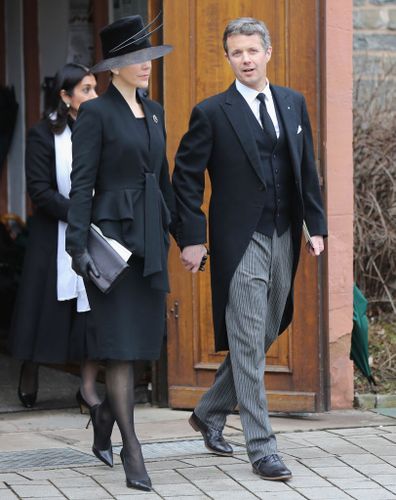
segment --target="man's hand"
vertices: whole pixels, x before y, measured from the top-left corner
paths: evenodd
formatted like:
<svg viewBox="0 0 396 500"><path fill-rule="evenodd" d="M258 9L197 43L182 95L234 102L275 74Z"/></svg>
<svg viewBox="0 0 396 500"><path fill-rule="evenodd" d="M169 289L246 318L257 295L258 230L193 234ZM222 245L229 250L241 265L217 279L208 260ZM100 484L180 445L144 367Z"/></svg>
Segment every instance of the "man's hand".
<svg viewBox="0 0 396 500"><path fill-rule="evenodd" d="M311 236L311 240L312 244L308 242L306 245L306 247L309 253L313 256L319 256L324 250L324 244L323 237L321 236Z"/></svg>
<svg viewBox="0 0 396 500"><path fill-rule="evenodd" d="M181 260L185 268L191 272L196 273L199 269L201 264L202 258L208 253L206 248L202 243L197 245L192 245L184 247L180 255Z"/></svg>

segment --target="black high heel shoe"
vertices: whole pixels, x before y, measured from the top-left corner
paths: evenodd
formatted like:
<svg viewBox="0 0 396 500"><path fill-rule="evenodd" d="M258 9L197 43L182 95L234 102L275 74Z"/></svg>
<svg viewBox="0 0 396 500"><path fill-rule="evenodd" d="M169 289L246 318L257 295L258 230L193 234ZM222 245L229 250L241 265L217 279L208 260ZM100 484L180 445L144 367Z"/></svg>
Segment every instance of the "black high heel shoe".
<svg viewBox="0 0 396 500"><path fill-rule="evenodd" d="M97 413L99 408L102 405L98 404L90 408L90 412L94 433L94 443L92 447L92 451L97 458L110 467L113 467L113 456L111 438L111 431L108 439L108 443L106 448L100 449L95 446L96 437L101 436L102 430L99 425L98 421L98 417Z"/></svg>
<svg viewBox="0 0 396 500"><path fill-rule="evenodd" d="M35 405L37 398L38 389L37 387L38 385L36 380L36 389L34 392L28 393L24 393L21 388L22 384L23 375L27 365L27 362L24 361L21 366L20 370L20 374L17 394L23 406L27 408L31 408Z"/></svg>
<svg viewBox="0 0 396 500"><path fill-rule="evenodd" d="M93 406L88 403L83 396L81 392L81 389L79 388L76 394L76 400L79 406L80 412L82 414L89 414Z"/></svg>
<svg viewBox="0 0 396 500"><path fill-rule="evenodd" d="M126 485L127 487L149 492L152 491L152 485L151 480L147 474L147 478L131 478L132 474L131 471L128 471L128 463L126 458L124 455L122 448L120 452L120 457L123 465L126 476Z"/></svg>

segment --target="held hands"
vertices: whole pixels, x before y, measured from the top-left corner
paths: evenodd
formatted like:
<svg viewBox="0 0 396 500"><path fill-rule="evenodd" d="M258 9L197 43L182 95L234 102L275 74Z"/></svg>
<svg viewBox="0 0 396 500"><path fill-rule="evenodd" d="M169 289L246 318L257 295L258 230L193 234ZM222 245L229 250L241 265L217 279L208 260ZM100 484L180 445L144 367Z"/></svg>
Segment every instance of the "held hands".
<svg viewBox="0 0 396 500"><path fill-rule="evenodd" d="M207 257L208 252L205 246L201 244L196 245L192 245L184 247L180 255L180 258L185 268L191 272L195 273L199 270L203 271Z"/></svg>
<svg viewBox="0 0 396 500"><path fill-rule="evenodd" d="M82 251L77 253L72 254L72 268L77 274L81 276L86 280L90 280L90 274L91 272L97 279L100 275L97 269L94 262L86 249Z"/></svg>
<svg viewBox="0 0 396 500"><path fill-rule="evenodd" d="M308 242L306 245L307 250L311 256L319 256L324 250L324 244L323 237L321 236L311 236L311 243Z"/></svg>

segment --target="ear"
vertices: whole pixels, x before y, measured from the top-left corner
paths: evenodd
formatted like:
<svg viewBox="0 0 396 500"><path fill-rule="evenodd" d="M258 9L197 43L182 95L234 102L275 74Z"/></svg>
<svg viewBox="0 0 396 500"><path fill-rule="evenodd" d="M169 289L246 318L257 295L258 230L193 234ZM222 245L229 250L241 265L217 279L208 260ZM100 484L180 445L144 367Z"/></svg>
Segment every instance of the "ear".
<svg viewBox="0 0 396 500"><path fill-rule="evenodd" d="M266 52L267 58L267 62L269 62L271 58L272 52L272 46L269 46Z"/></svg>
<svg viewBox="0 0 396 500"><path fill-rule="evenodd" d="M230 64L230 62L229 57L227 52L224 52L224 56L229 64Z"/></svg>
<svg viewBox="0 0 396 500"><path fill-rule="evenodd" d="M112 74L118 76L119 74L119 68L114 68L110 70Z"/></svg>
<svg viewBox="0 0 396 500"><path fill-rule="evenodd" d="M62 100L67 107L70 107L70 97L64 89L62 89L59 94Z"/></svg>

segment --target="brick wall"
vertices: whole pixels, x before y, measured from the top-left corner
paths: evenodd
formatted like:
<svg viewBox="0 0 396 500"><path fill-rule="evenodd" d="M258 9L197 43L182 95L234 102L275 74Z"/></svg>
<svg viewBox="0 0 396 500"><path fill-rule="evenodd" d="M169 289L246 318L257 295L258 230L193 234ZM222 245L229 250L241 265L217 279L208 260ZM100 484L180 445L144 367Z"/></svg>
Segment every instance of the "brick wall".
<svg viewBox="0 0 396 500"><path fill-rule="evenodd" d="M396 0L354 0L354 10L353 14L354 36L353 50L354 64L354 79L372 80L379 79L383 79L385 74L387 80L393 80L393 85L396 78Z"/></svg>

